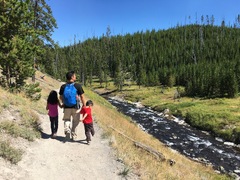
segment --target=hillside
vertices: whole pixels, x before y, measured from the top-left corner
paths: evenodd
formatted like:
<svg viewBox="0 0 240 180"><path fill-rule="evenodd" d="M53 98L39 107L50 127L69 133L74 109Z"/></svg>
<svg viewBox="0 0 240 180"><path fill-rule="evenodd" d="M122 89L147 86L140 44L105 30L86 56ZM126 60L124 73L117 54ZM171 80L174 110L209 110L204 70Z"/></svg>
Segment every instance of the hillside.
<svg viewBox="0 0 240 180"><path fill-rule="evenodd" d="M11 134L1 133L1 141L6 140L14 147L22 152L21 160L17 164L13 164L1 158L0 163L1 168L0 173L0 179L27 179L31 180L36 179L36 180L55 179L107 179L121 179L121 175L119 175L124 169L124 164L118 161L112 149L107 145L109 144L108 139L102 138L102 130L98 127L97 122L95 125L96 135L93 139L92 143L90 146L86 144L83 126L82 124L79 125L78 138L75 142L65 142L63 127L63 121L61 121L63 115L63 111L59 109L59 127L57 139L50 139L50 125L49 118L45 112L37 112L37 108L33 108L41 124L41 138L36 139L32 142L20 137L17 138L11 137ZM17 121L22 117L14 112L18 112L18 106L10 106L2 110L0 117L2 123L6 118L10 121ZM47 91L53 88L56 89L59 87L60 83L45 76L44 80L38 79L43 89L43 97ZM1 95L13 96L1 90ZM39 104L42 109L44 104L44 100L39 102L43 104ZM130 179L136 179L129 174ZM27 107L30 104L26 104Z"/></svg>
<svg viewBox="0 0 240 180"><path fill-rule="evenodd" d="M163 145L156 139L142 131L126 117L122 115L106 101L85 87L85 92L87 99L92 99L94 102L94 114L96 134L90 147L82 141L85 138L81 124L79 127L77 142L68 142L64 143L63 126L62 121L59 120L59 128L58 137L54 139L49 138L50 130L48 117L45 109L46 99L47 95L51 89L58 89L61 83L48 76L41 80L42 73L37 72L37 82L39 82L42 89L42 98L37 102L32 102L28 100L21 95L16 96L0 89L2 102L1 103L0 124L6 121L15 123L20 122L23 118L27 121L33 117L39 122L41 129L41 135L37 133L29 139L11 134L12 131L8 131L1 125L1 149L0 154L3 155L3 142L7 141L14 148L21 150L21 154L16 161L0 159L1 170L0 171L0 178L5 179L89 179L179 179L231 179L223 175L218 174L211 169L211 167L206 167L201 164L191 161L185 157ZM158 158L144 149L136 146L136 142L162 155ZM63 112L60 109L60 119Z"/></svg>

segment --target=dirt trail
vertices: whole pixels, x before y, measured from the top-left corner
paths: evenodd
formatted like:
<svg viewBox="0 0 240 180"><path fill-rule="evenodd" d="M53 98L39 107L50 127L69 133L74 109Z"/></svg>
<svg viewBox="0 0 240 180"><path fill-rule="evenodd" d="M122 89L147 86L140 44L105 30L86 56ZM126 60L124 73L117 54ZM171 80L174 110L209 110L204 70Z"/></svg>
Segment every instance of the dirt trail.
<svg viewBox="0 0 240 180"><path fill-rule="evenodd" d="M63 117L62 108L59 111L59 125L58 136L55 140L50 138L50 123L47 115L41 115L41 119L43 131L42 138L37 140L34 142L29 144L25 152L21 161L16 165L11 165L8 163L1 161L0 164L1 169L0 172L0 179L32 180L83 180L111 180L124 179L118 174L124 170L124 165L117 161L113 154L113 150L108 146L109 140L101 138L101 130L96 123L94 125L96 134L92 139L91 145L87 145L83 139L85 139L83 123L79 123L77 134L78 136L76 141L64 142L64 137L62 115ZM128 177L128 179L136 179L134 178Z"/></svg>

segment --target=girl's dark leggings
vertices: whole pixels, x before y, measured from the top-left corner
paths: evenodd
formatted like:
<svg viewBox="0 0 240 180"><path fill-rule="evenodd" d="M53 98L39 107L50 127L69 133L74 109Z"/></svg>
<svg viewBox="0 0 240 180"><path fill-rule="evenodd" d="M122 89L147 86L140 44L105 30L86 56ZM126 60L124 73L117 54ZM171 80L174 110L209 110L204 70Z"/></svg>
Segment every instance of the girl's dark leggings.
<svg viewBox="0 0 240 180"><path fill-rule="evenodd" d="M52 136L54 133L57 133L58 127L58 116L54 117L50 117L51 127Z"/></svg>

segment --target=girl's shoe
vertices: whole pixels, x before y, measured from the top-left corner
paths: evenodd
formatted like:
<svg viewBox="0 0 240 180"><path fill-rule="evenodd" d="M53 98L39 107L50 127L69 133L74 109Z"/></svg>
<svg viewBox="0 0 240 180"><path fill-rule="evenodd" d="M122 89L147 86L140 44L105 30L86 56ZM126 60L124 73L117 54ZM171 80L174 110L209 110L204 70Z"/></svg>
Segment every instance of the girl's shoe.
<svg viewBox="0 0 240 180"><path fill-rule="evenodd" d="M57 137L57 134L55 133L51 135L52 140L53 139Z"/></svg>

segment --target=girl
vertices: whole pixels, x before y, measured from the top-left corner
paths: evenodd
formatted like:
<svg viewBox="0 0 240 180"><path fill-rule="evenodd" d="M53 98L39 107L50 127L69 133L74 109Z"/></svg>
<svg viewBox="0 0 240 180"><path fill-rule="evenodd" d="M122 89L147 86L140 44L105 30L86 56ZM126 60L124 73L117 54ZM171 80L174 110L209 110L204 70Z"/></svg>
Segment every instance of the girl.
<svg viewBox="0 0 240 180"><path fill-rule="evenodd" d="M56 137L58 128L58 105L61 109L62 107L62 106L59 101L58 96L56 91L52 90L49 95L47 99L46 111L47 110L48 110L48 114L50 118L51 126L51 137L54 138Z"/></svg>

